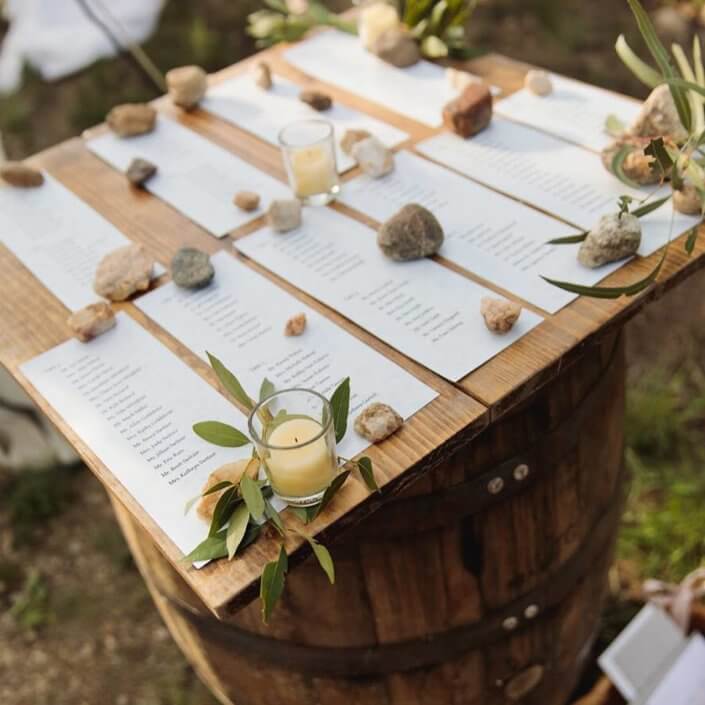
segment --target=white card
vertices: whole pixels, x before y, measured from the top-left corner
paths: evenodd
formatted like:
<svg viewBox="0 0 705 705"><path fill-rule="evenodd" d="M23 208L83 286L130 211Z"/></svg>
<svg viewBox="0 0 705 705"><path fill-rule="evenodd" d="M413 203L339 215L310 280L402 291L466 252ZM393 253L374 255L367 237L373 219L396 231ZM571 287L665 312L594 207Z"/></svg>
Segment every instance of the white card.
<svg viewBox="0 0 705 705"><path fill-rule="evenodd" d="M331 122L334 127L338 170L343 172L355 166L355 161L341 150L340 141L347 129L365 129L391 148L408 139L409 135L399 129L350 108L336 101L330 109L320 113L298 99L301 87L279 76L273 76L274 83L271 90L263 90L256 85L251 75L242 75L218 84L210 89L199 107L225 120L252 133L277 147L280 130L292 122L305 119L321 119Z"/></svg>
<svg viewBox="0 0 705 705"><path fill-rule="evenodd" d="M143 158L155 164L159 171L145 184L148 190L216 237L220 237L262 215L263 211L245 212L233 205L233 197L240 189L259 193L265 206L275 198L291 198L289 187L190 129L160 114L154 132L130 138L121 138L110 132L88 140L87 147L118 170L125 172L133 158Z"/></svg>
<svg viewBox="0 0 705 705"><path fill-rule="evenodd" d="M503 336L487 330L480 312L480 301L483 296L494 296L493 292L429 259L400 263L386 258L378 248L374 231L365 226L329 208L305 210L302 226L284 236L266 228L233 243L240 251L319 300L335 309L388 344L447 379L457 381L513 343L542 321L534 312L525 310L511 331Z"/></svg>
<svg viewBox="0 0 705 705"><path fill-rule="evenodd" d="M519 91L506 98L495 103L495 113L533 127L595 151L600 151L613 142L614 138L607 134L604 129L606 118L613 114L626 125L631 124L640 110L640 102L576 80L550 73L554 91L547 96L538 96L525 89Z"/></svg>
<svg viewBox="0 0 705 705"><path fill-rule="evenodd" d="M304 72L320 80L340 87L346 90L431 127L442 126L442 112L446 103L456 95L447 83L443 67L423 60L408 68L398 68L378 58L363 47L358 37L334 30L320 33L295 45L283 55L286 60Z"/></svg>
<svg viewBox="0 0 705 705"><path fill-rule="evenodd" d="M651 604L647 604L626 627L598 659L599 666L627 700L632 700L649 689L654 679L685 645L685 638L682 632L671 618L661 609Z"/></svg>
<svg viewBox="0 0 705 705"><path fill-rule="evenodd" d="M193 510L184 516L185 503L200 492L210 473L224 463L248 457L252 447L223 448L206 443L193 433L192 424L206 420L224 420L246 432L247 424L244 415L148 332L127 315L120 312L116 327L86 345L72 339L22 365L21 369L28 380L104 464L182 552L188 553L206 536L207 526Z"/></svg>
<svg viewBox="0 0 705 705"><path fill-rule="evenodd" d="M566 280L584 285L593 285L624 263L619 262L597 269L589 269L579 264L576 255L578 245L549 246L545 244L547 240L577 232L566 224L409 152L403 151L396 154L396 169L385 178L374 180L364 174L346 183L339 200L380 222L385 221L403 206L413 202L423 205L436 215L445 230L445 241L439 254L464 268L553 314L577 296L553 286L541 279L541 275L560 280Z"/></svg>
<svg viewBox="0 0 705 705"><path fill-rule="evenodd" d="M442 133L417 145L417 150L425 155L499 191L529 203L582 229L593 229L601 216L618 212L617 201L622 194L641 199L653 192L653 188L638 190L625 185L604 168L599 155L523 125L496 117L488 128L468 141L448 133ZM670 235L675 238L698 224L700 218L677 213L670 202L640 220L642 227L642 242L638 254L647 256L666 244ZM669 192L665 187L659 195L664 196Z"/></svg>
<svg viewBox="0 0 705 705"><path fill-rule="evenodd" d="M74 311L101 299L92 289L96 267L104 256L114 250L131 243L117 228L58 181L45 173L45 182L41 187L27 189L0 187L0 242L10 249L46 288L70 310ZM165 271L161 266L156 266L155 276Z"/></svg>
<svg viewBox="0 0 705 705"><path fill-rule="evenodd" d="M700 634L693 634L675 661L663 676L648 697L643 700L643 705L705 705L705 638Z"/></svg>
<svg viewBox="0 0 705 705"><path fill-rule="evenodd" d="M159 288L140 300L137 305L158 324L206 361L206 350L219 358L240 380L250 395L255 397L265 376L279 389L298 387L314 389L328 398L343 378L351 378L351 397L348 433L338 449L344 457L353 457L369 446L368 442L354 432L353 422L364 406L377 401L389 404L407 419L436 397L437 393L397 365L225 252L220 252L212 258L216 274L212 285L197 291L181 290L172 283ZM287 319L300 312L306 313L307 325L303 336L287 337L283 332Z"/></svg>

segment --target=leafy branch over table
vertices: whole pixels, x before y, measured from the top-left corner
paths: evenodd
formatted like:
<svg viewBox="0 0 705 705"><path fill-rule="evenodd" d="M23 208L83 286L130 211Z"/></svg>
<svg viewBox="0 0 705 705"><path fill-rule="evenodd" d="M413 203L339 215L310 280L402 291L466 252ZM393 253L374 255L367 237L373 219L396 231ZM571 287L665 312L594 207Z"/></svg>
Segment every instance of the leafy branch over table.
<svg viewBox="0 0 705 705"><path fill-rule="evenodd" d="M283 540L288 532L292 531L307 540L321 568L331 583L335 583L335 566L327 548L299 529L288 529L272 503L273 491L267 479L260 479L261 460L253 448L252 458L245 462L239 481L223 480L212 485L187 503L185 510L187 514L199 500L220 493L212 513L208 533L204 540L182 559L185 563L191 563L224 558L233 560L258 538L264 529L268 527L283 539L277 559L265 565L261 578L260 593L262 608L262 619L266 623L283 592L288 568L288 561ZM338 458L341 469L324 493L320 503L310 507L288 507L289 511L305 525L314 520L328 506L354 470L358 470L369 491L378 491L371 460L367 456L354 460ZM251 441L244 432L226 423L218 421L205 421L194 424L193 431L205 441L222 447L235 448L249 445ZM237 378L218 358L208 353L210 363L222 386L235 401L252 413L256 405ZM342 441L346 433L350 399L350 378L345 378L338 386L330 398L336 442ZM276 392L272 382L265 378L260 386L259 401L263 401ZM271 424L276 422L269 412L260 410L269 415L261 421Z"/></svg>

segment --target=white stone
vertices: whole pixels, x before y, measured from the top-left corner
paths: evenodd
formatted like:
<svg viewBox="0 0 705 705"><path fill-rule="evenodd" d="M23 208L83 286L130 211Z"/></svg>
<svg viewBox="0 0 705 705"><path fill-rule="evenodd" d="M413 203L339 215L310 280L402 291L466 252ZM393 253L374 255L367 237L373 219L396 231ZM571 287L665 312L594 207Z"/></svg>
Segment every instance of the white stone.
<svg viewBox="0 0 705 705"><path fill-rule="evenodd" d="M603 216L595 229L591 230L581 245L578 254L578 259L581 264L590 268L595 268L603 265L635 254L641 244L641 227L638 217L632 214L612 214Z"/></svg>
<svg viewBox="0 0 705 705"><path fill-rule="evenodd" d="M394 153L382 143L378 138L371 136L355 143L351 149L351 155L355 159L362 170L364 172L373 178L379 178L391 172L394 168Z"/></svg>
<svg viewBox="0 0 705 705"><path fill-rule="evenodd" d="M527 90L537 96L545 97L553 92L553 85L549 74L545 71L532 69L528 71L525 77L524 85Z"/></svg>

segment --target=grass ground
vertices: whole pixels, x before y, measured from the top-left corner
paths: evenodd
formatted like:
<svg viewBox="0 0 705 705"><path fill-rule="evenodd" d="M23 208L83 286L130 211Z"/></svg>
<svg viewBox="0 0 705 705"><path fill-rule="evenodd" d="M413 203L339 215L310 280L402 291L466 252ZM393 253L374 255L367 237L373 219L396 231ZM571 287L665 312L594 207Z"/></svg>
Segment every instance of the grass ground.
<svg viewBox="0 0 705 705"><path fill-rule="evenodd" d="M0 477L0 703L15 705L208 705L215 702L197 681L163 628L114 522L106 496L91 474L81 467ZM634 477L619 546L619 576L623 583L605 617L602 642L608 641L634 610L632 587L650 575L676 581L703 562L705 554L705 477L702 472L705 417L705 277L700 275L628 325L629 374L626 460ZM620 31L634 32L626 4L615 0L488 0L477 14L472 33L475 44L636 95L644 94L615 57L611 45ZM70 136L99 121L114 103L151 98L152 90L125 61L103 61L80 75L51 86L30 75L19 95L0 99L0 128L10 155L18 158ZM244 15L257 3L238 0L169 0L158 34L145 47L162 70L192 61L214 70L237 60L254 48L243 32Z"/></svg>

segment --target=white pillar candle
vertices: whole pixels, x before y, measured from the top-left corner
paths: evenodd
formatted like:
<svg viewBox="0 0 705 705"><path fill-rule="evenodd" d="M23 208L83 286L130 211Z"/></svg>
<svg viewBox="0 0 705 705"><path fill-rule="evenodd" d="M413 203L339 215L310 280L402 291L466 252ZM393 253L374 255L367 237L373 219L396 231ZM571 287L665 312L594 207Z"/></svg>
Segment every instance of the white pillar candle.
<svg viewBox="0 0 705 705"><path fill-rule="evenodd" d="M398 13L395 7L385 2L377 2L365 7L361 9L359 16L358 27L358 33L360 40L365 48L369 50L375 42L383 33L396 28L400 26L400 21Z"/></svg>
<svg viewBox="0 0 705 705"><path fill-rule="evenodd" d="M273 488L277 494L286 497L305 497L313 495L327 488L335 476L336 462L324 434L312 442L323 430L321 424L312 419L299 417L284 421L273 430L267 441L270 450L266 462ZM300 447L293 447L303 443L307 444Z"/></svg>
<svg viewBox="0 0 705 705"><path fill-rule="evenodd" d="M338 182L338 176L334 156L325 145L302 148L291 153L291 167L293 174L296 196L301 198L329 192Z"/></svg>

